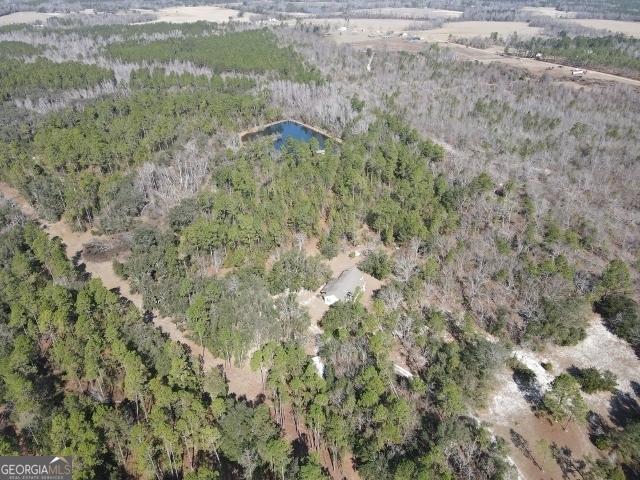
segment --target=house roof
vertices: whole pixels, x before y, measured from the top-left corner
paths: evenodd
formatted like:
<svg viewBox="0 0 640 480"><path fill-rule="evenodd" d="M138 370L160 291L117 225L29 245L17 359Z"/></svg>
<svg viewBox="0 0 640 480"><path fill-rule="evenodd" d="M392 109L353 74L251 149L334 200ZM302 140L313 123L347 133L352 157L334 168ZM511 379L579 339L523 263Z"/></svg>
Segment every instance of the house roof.
<svg viewBox="0 0 640 480"><path fill-rule="evenodd" d="M353 294L358 287L363 288L365 283L364 277L364 273L355 267L349 269L342 272L338 278L330 280L320 292L325 296L334 296L339 299L343 300L347 298L348 294Z"/></svg>

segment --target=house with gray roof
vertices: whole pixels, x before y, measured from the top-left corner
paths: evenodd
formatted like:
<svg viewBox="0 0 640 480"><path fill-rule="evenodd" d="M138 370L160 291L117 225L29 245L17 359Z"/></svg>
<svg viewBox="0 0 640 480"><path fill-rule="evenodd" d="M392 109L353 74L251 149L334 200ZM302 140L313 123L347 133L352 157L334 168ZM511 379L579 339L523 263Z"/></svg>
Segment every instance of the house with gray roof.
<svg viewBox="0 0 640 480"><path fill-rule="evenodd" d="M359 290L363 292L366 290L365 279L364 273L355 267L353 267L342 272L339 277L331 280L324 286L320 292L324 300L325 304L330 305L339 301L348 301L353 299Z"/></svg>

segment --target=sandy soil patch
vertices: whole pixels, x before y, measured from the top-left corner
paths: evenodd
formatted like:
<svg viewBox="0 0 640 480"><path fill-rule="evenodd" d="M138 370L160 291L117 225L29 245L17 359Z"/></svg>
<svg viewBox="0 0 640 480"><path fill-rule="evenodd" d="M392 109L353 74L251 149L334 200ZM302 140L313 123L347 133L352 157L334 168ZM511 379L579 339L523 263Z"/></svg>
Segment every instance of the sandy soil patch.
<svg viewBox="0 0 640 480"><path fill-rule="evenodd" d="M0 26L3 26L17 24L27 24L39 22L46 23L46 20L51 17L65 15L61 13L46 13L31 11L26 11L22 12L16 12L6 15L0 16Z"/></svg>
<svg viewBox="0 0 640 480"><path fill-rule="evenodd" d="M549 446L555 442L558 446L569 448L574 461L582 458L586 455L596 456L602 454L591 444L585 425L571 424L566 432L557 424L535 416L531 404L513 379L512 372L506 368L496 375L497 387L486 408L477 415L481 420L487 422L492 430L509 441L513 459L524 478L538 478L549 479L562 478L562 473L556 461L549 457L548 452L535 452L535 446L541 439ZM593 316L587 331L587 338L577 345L565 347L553 346L542 352L535 352L522 348L514 350L514 355L535 373L540 393L547 390L553 378L573 366L580 368L593 367L614 372L618 379L618 387L622 395L632 399L638 399L633 390L632 382L640 382L640 361L628 344L608 331L597 316ZM589 408L610 421L612 394L607 392L584 396ZM552 362L553 372L548 372L542 368L541 362Z"/></svg>
<svg viewBox="0 0 640 480"><path fill-rule="evenodd" d="M640 360L635 354L628 342L616 336L607 329L600 320L599 316L595 316L587 330L587 338L576 346L568 347L556 347L547 353L546 357L561 369L567 369L573 365L580 368L595 366L600 369L611 370L618 378L618 385L621 390L627 392L632 392L631 382L640 382Z"/></svg>
<svg viewBox="0 0 640 480"><path fill-rule="evenodd" d="M585 427L574 423L569 425L566 431L557 423L551 423L545 419L539 419L532 415L523 417L509 426L501 425L492 429L493 433L505 438L511 447L510 457L516 466L521 478L525 480L556 480L566 478L580 478L580 476L569 474L565 476L556 458L552 454L550 447L555 446L556 455L565 462L567 470L571 472L571 466L576 464L587 456L594 458L599 458L603 455L590 443ZM560 453L562 449L566 449L564 453Z"/></svg>
<svg viewBox="0 0 640 480"><path fill-rule="evenodd" d="M191 23L199 21L204 21L222 23L229 22L230 20L238 22L249 22L250 20L248 16L239 17L240 11L233 9L215 6L182 6L165 8L156 11L148 10L141 10L141 12L155 14L158 18L150 23L164 22L173 23Z"/></svg>
<svg viewBox="0 0 640 480"><path fill-rule="evenodd" d="M590 443L586 427L575 422L570 424L565 432L558 423L553 423L546 419L535 415L531 405L513 379L511 370L504 369L495 376L499 386L486 408L478 413L478 418L488 425L489 430L507 440L510 450L510 456L523 479L530 480L537 479L552 480L563 478L562 471L558 464L551 455L549 448L554 442L558 447L570 449L573 460L583 459L587 454L593 457L600 455L599 451Z"/></svg>
<svg viewBox="0 0 640 480"><path fill-rule="evenodd" d="M590 28L606 30L616 33L621 33L638 38L640 38L640 22L597 19L572 19L568 21Z"/></svg>

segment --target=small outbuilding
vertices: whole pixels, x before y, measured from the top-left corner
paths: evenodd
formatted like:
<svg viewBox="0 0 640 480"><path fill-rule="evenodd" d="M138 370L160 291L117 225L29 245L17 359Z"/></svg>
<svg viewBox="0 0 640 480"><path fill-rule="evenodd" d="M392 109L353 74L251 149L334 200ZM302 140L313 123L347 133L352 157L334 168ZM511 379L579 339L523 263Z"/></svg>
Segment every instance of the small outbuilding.
<svg viewBox="0 0 640 480"><path fill-rule="evenodd" d="M355 267L353 267L342 272L339 277L330 281L322 288L321 293L326 305L331 305L339 301L348 301L353 299L359 290L364 292L366 289L364 273Z"/></svg>

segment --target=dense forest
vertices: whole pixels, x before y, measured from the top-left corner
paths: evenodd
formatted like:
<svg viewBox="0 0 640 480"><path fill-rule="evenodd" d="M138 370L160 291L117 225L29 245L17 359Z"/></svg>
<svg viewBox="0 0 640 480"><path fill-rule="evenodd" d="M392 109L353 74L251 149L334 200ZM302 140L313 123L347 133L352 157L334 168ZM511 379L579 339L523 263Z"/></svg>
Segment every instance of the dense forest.
<svg viewBox="0 0 640 480"><path fill-rule="evenodd" d="M75 62L61 63L56 63L40 58L32 63L26 63L22 61L9 59L0 60L1 64L0 85L0 101L8 101L15 97L63 91L68 89L85 88L104 82L114 82L113 73L109 70L91 65L87 65Z"/></svg>
<svg viewBox="0 0 640 480"><path fill-rule="evenodd" d="M0 454L74 454L74 478L277 479L322 480L352 473L366 480L441 479L514 479L524 460L594 480L632 478L640 472L640 412L632 363L618 366L593 353L588 364L566 365L540 356L593 343L594 325L600 325L620 352L640 352L637 154L639 103L632 87L579 89L527 76L523 71L456 60L448 49L429 45L416 54L359 50L334 44L306 26L256 28L208 24L93 25L76 20L0 29L0 180L18 191L43 223L54 222L67 239L90 239L67 258L64 244L7 200L0 205ZM567 37L521 44L546 55L585 51L617 68L635 55L633 41L624 37ZM244 143L241 131L285 117L295 118L331 132L321 149L317 141L288 141L277 151L270 136ZM327 307L318 294L321 286L351 265L367 274L368 289ZM536 444L527 422L552 428L562 441L577 431L590 450L570 462L559 444ZM259 381L257 398L244 398L229 389L237 370ZM107 290L81 263L112 273L121 290ZM196 347L192 351L155 323L161 316ZM518 414L510 397L495 397L505 385L526 405ZM205 353L220 360L220 368L204 368ZM142 297L143 312L119 293ZM508 430L498 429L510 413Z"/></svg>
<svg viewBox="0 0 640 480"><path fill-rule="evenodd" d="M227 71L251 71L260 73L272 71L287 78L302 82L322 80L317 73L305 66L292 49L280 47L272 33L260 30L247 31L210 36L160 40L141 44L135 41L113 44L108 47L109 54L122 60L138 62L152 60L164 62L172 60L182 60L191 62L197 65L210 67L214 72Z"/></svg>

